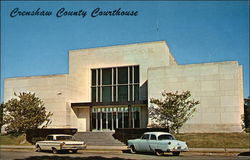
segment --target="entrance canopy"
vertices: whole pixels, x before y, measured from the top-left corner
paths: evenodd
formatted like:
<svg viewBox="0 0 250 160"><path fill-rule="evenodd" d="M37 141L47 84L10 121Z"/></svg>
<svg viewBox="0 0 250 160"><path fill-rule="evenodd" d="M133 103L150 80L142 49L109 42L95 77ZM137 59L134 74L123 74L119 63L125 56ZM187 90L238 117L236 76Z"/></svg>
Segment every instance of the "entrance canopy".
<svg viewBox="0 0 250 160"><path fill-rule="evenodd" d="M95 102L75 103L71 103L71 107L77 109L85 109L85 113L89 114L89 130L92 131L113 131L117 128L139 128L143 125L141 125L142 117L142 108L145 108L147 105L147 101L131 101L129 102Z"/></svg>
<svg viewBox="0 0 250 160"><path fill-rule="evenodd" d="M127 106L138 105L142 106L143 105L147 105L147 100L143 100L145 101L131 101L127 102L129 101L121 102L83 102L71 103L71 107L74 108L78 108L90 106L116 106L120 105Z"/></svg>

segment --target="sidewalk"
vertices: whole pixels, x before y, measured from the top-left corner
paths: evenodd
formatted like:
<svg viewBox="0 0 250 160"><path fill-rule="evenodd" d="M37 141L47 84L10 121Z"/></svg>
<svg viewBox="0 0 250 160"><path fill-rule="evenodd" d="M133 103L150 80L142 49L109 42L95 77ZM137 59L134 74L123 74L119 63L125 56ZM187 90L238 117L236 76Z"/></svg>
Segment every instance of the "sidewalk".
<svg viewBox="0 0 250 160"><path fill-rule="evenodd" d="M227 149L221 148L189 148L189 151L192 152L218 152L222 153L229 152L239 152L237 153L246 152L250 152L250 149L244 148L225 148ZM87 146L87 149L85 150L101 150L99 151L112 150L117 151L126 150L127 148L127 146ZM29 145L0 145L0 149L35 149L35 146L33 145L27 146Z"/></svg>

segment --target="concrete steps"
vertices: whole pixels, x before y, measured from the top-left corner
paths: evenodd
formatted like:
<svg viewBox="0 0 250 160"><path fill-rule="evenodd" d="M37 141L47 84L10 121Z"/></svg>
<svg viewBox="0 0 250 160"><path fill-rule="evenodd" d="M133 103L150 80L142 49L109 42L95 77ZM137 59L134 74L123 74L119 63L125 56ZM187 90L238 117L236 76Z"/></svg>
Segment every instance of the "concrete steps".
<svg viewBox="0 0 250 160"><path fill-rule="evenodd" d="M96 146L124 146L126 145L117 140L113 138L113 136L114 132L77 132L74 136L76 140L83 140L87 145Z"/></svg>

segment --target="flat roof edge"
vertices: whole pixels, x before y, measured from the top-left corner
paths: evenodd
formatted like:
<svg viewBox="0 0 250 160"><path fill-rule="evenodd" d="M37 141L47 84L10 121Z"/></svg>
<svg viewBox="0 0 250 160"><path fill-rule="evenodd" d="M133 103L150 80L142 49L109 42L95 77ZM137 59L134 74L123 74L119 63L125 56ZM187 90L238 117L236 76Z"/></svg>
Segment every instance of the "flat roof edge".
<svg viewBox="0 0 250 160"><path fill-rule="evenodd" d="M3 80L16 80L19 79L17 80L26 79L30 79L43 78L58 77L63 77L69 75L67 74L54 74L50 75L44 75L34 76L30 76L16 77L8 77Z"/></svg>
<svg viewBox="0 0 250 160"><path fill-rule="evenodd" d="M160 40L162 41L158 41L144 42L133 43L127 44L123 44L117 45L107 46L99 47L85 48L81 49L69 50L68 53L76 53L80 51L88 50L97 49L111 48L124 47L130 46L143 45L147 45L157 43L163 43L167 46L168 46L165 40Z"/></svg>

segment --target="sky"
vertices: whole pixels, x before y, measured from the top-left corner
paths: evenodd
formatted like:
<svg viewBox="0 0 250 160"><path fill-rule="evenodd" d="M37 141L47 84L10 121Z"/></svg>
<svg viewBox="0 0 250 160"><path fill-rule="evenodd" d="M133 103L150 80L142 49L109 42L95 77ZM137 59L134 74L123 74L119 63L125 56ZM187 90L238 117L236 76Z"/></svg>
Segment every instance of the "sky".
<svg viewBox="0 0 250 160"><path fill-rule="evenodd" d="M127 44L165 40L176 60L180 64L193 64L209 62L234 61L238 61L243 66L244 82L244 97L248 97L249 93L249 9L247 1L203 1L199 2L191 1L143 1L134 2L128 1L92 1L94 2L86 1L32 1L25 2L5 1L1 1L1 102L3 101L3 97L4 79L12 77L37 76L42 75L64 74L68 73L68 51L71 50L109 46ZM112 11L120 8L124 11L137 11L137 16L100 16L92 17L91 14L97 7L102 11ZM49 16L22 16L16 15L14 11L17 7L19 11L49 11L53 13ZM85 15L56 17L57 13L61 8L65 8L65 11L80 11L88 13Z"/></svg>

